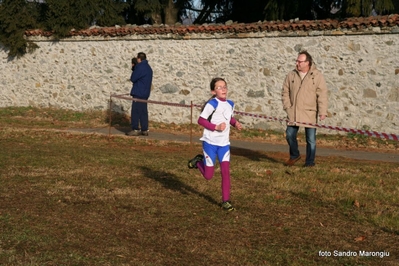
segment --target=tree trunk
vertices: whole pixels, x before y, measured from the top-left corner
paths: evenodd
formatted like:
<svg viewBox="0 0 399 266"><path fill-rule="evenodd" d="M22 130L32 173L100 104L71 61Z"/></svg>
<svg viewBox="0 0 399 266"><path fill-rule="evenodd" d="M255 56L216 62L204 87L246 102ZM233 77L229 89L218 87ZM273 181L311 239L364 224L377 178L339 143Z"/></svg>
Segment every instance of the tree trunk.
<svg viewBox="0 0 399 266"><path fill-rule="evenodd" d="M162 22L162 17L160 13L161 12L157 12L153 11L151 14L151 21L153 25L161 24Z"/></svg>
<svg viewBox="0 0 399 266"><path fill-rule="evenodd" d="M164 8L165 20L165 24L170 25L174 25L177 21L178 23L178 12L180 11L178 7L173 3L173 0L168 0L168 2L166 6Z"/></svg>

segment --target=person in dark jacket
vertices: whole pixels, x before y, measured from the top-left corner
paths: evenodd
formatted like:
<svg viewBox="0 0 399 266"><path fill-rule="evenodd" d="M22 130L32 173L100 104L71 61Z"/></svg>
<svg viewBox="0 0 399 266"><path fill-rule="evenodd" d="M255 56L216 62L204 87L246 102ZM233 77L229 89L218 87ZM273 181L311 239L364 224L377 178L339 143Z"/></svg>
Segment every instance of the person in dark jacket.
<svg viewBox="0 0 399 266"><path fill-rule="evenodd" d="M130 94L133 98L131 112L131 126L132 130L125 135L132 136L148 136L148 110L147 101L150 95L153 75L152 69L148 63L145 53L141 52L137 56L137 65L135 65L134 70L131 75L130 79L133 84Z"/></svg>

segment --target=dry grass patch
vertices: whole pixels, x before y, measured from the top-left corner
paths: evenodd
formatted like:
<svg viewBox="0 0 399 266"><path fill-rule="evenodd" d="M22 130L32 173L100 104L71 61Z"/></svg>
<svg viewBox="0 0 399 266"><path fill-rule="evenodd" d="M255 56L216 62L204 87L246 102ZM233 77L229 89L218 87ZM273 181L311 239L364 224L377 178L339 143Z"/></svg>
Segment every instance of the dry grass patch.
<svg viewBox="0 0 399 266"><path fill-rule="evenodd" d="M399 208L397 201L399 194L399 167L397 163L367 162L334 157L319 157L317 166L309 169L283 166L286 154L257 152L243 149L232 149L232 200L238 211L227 214L220 209L220 174L218 170L211 181L203 180L198 171L187 169L187 161L201 146L184 143L156 141L120 136L108 137L95 134L70 133L58 128L6 126L3 117L0 133L0 265L394 265L398 264ZM360 256L360 251L389 252L389 256ZM334 251L357 251L357 256L334 256ZM319 251L331 252L331 257L320 256Z"/></svg>

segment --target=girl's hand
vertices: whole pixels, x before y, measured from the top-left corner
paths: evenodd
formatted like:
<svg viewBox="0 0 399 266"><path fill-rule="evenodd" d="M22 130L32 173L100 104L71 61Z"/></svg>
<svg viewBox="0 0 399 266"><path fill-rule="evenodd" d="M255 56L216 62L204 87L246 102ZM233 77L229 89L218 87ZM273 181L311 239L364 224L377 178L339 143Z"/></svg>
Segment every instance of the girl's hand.
<svg viewBox="0 0 399 266"><path fill-rule="evenodd" d="M226 123L224 122L216 126L215 130L220 132L224 130L226 127Z"/></svg>
<svg viewBox="0 0 399 266"><path fill-rule="evenodd" d="M237 121L235 125L235 128L239 130L243 129L242 128L242 127L241 123Z"/></svg>

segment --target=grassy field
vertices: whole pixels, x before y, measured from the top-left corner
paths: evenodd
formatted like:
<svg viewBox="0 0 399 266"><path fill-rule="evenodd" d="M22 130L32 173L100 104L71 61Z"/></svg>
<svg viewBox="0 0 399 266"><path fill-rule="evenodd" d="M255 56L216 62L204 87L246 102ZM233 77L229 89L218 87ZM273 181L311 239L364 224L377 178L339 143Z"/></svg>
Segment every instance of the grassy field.
<svg viewBox="0 0 399 266"><path fill-rule="evenodd" d="M219 169L211 181L204 180L196 169L187 169L187 160L202 149L198 144L180 143L121 136L73 133L64 129L70 128L107 126L107 115L100 112L85 113L38 108L2 108L0 115L0 265L399 265L399 164L356 160L339 157L317 157L317 167L307 169L300 166L287 167L282 164L288 154L232 149L231 173L232 177L232 201L237 210L228 214L220 209L221 192ZM345 136L319 136L317 141L326 146L348 147L398 152L398 143L349 135ZM280 133L246 130L240 134L245 138L282 141L283 137ZM167 130L171 125L151 123L152 130ZM186 134L189 126L173 125L173 129ZM124 118L115 116L113 120L120 125L129 122Z"/></svg>

